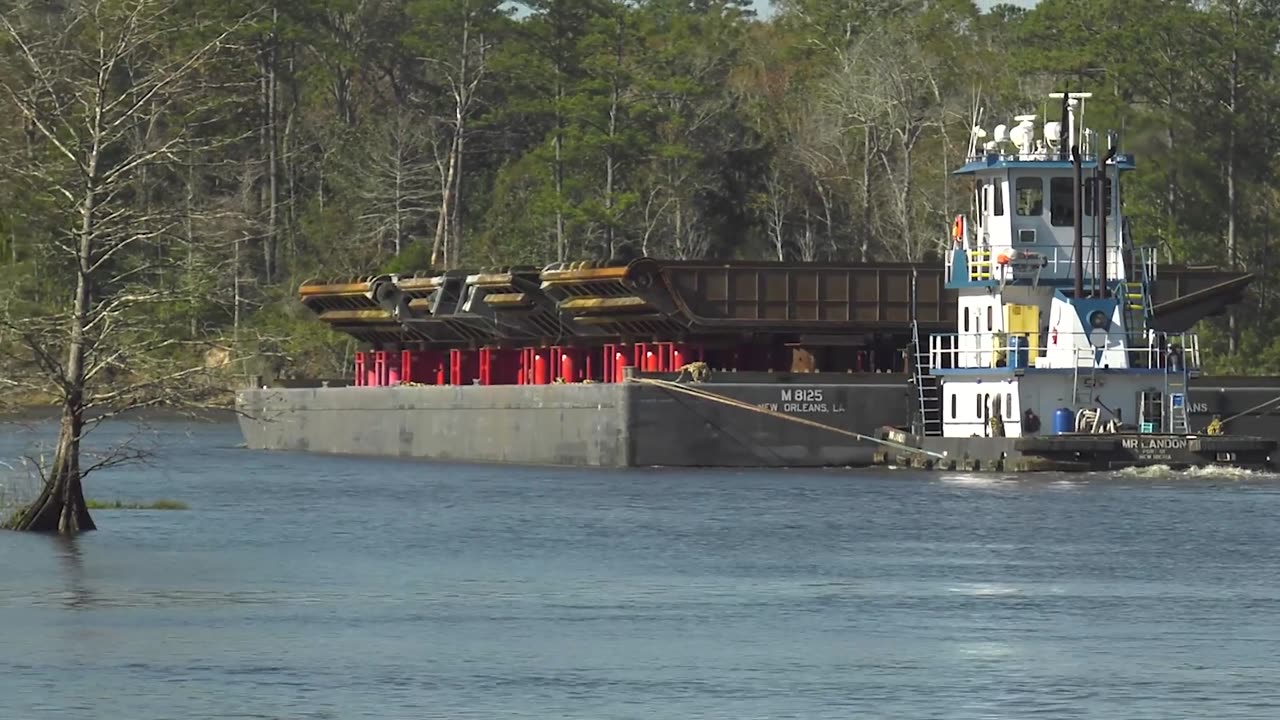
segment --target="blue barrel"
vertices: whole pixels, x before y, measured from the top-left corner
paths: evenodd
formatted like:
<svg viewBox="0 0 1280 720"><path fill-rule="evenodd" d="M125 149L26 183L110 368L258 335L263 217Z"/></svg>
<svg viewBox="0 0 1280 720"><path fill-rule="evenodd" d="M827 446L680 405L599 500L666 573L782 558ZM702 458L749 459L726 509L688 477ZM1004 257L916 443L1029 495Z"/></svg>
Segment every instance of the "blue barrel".
<svg viewBox="0 0 1280 720"><path fill-rule="evenodd" d="M1022 335L1014 335L1009 338L1009 367L1012 369L1024 369L1028 366L1029 358L1029 343L1027 337Z"/></svg>
<svg viewBox="0 0 1280 720"><path fill-rule="evenodd" d="M1073 410L1066 408L1059 408L1055 410L1053 417L1053 434L1059 434L1070 433L1074 431L1075 422Z"/></svg>

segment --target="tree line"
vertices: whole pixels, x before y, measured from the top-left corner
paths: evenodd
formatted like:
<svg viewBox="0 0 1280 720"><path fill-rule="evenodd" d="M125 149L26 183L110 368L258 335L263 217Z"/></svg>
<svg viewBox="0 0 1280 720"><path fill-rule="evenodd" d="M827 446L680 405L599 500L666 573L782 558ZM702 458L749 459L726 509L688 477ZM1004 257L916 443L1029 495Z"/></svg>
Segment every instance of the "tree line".
<svg viewBox="0 0 1280 720"><path fill-rule="evenodd" d="M1277 94L1276 49L1280 34L1273 2L1157 0L1044 0L1033 11L1001 4L984 13L968 0L782 0L762 19L743 0L527 0L275 0L266 4L159 0L4 1L4 106L13 122L2 135L0 259L35 302L64 302L69 266L55 249L76 231L76 203L59 194L57 139L71 130L46 125L53 113L68 127L91 120L89 107L70 105L100 82L124 100L97 162L133 155L99 210L110 222L151 223L122 250L141 285L187 291L176 312L190 334L276 322L297 282L307 277L357 275L388 266L406 269L523 264L637 254L680 257L919 261L945 243L948 218L967 207L968 188L947 176L962 158L971 125L1045 109L1048 91L1091 90L1090 125L1115 129L1142 164L1124 199L1139 239L1162 243L1169 258L1262 270L1252 308L1235 313L1220 348L1268 350ZM183 69L183 94L160 103L136 85L147 63L158 73ZM155 152L156 135L182 127L182 141ZM132 32L116 65L104 47Z"/></svg>

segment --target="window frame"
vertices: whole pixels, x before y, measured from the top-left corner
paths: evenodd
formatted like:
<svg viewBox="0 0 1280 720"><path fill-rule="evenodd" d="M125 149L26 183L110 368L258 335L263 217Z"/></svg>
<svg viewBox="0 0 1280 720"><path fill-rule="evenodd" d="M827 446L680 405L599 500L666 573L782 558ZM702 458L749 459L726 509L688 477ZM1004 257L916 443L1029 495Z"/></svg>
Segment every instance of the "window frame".
<svg viewBox="0 0 1280 720"><path fill-rule="evenodd" d="M1074 225L1074 204L1076 200L1074 189L1074 179L1067 177L1058 176L1050 178L1049 204L1050 212L1050 224L1054 227L1070 227ZM1064 207L1065 214L1061 216L1055 214L1054 209L1060 206ZM1058 202L1064 193L1068 201L1064 204Z"/></svg>
<svg viewBox="0 0 1280 720"><path fill-rule="evenodd" d="M1043 178L1036 176L1021 176L1016 178L1015 186L1015 212L1018 217L1042 217L1044 213L1044 185ZM1034 192L1035 204L1035 212L1023 212L1023 198L1025 192ZM1035 187L1030 187L1030 183L1034 183ZM1029 187L1023 187L1025 183Z"/></svg>

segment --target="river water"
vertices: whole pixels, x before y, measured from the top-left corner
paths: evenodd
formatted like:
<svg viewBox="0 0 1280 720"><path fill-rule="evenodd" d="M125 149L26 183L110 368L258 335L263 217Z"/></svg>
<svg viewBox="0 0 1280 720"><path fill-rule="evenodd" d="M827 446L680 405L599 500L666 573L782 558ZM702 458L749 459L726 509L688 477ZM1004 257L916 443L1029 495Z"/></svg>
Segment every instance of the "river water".
<svg viewBox="0 0 1280 720"><path fill-rule="evenodd" d="M1280 477L1152 473L1023 479L888 471L615 471L509 468L245 451L234 424L154 425L140 441L159 450L149 465L105 470L88 481L88 496L105 500L181 499L188 511L96 511L100 530L73 541L0 532L0 715L15 718L380 718L643 718L1264 718L1280 716ZM50 429L0 426L0 458L10 462Z"/></svg>

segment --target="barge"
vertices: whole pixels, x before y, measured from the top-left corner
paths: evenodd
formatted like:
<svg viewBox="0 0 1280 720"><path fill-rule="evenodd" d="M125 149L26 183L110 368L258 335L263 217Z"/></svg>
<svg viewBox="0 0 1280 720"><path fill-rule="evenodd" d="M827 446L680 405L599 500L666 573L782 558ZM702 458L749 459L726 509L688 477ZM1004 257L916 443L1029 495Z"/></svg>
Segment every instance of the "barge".
<svg viewBox="0 0 1280 720"><path fill-rule="evenodd" d="M1053 202L1064 177L1074 184L1075 165L1044 150L1035 158L982 149L964 171L975 176L976 226L961 218L955 244L941 262L872 264L678 261L650 258L307 281L298 298L323 323L361 344L346 377L323 380L258 379L236 395L241 429L249 448L464 461L593 466L846 466L901 461L923 466L1028 469L1045 458L1077 470L1088 457L1136 464L1251 464L1268 459L1280 429L1280 378L1201 378L1192 325L1241 299L1251 274L1159 263L1154 249L1134 247L1118 201L1118 174L1133 158L1118 155L1103 164L1111 189L1101 205L1082 203L1087 219L1096 205L1113 211L1077 252L1085 222L1062 224L1060 210L1043 201L1020 212L1019 176L1038 177ZM1165 363L1172 339L1184 343L1179 373ZM1226 420L1223 435L1204 434L1215 417ZM1074 326L1065 318L1089 310ZM1003 425L993 437L993 416Z"/></svg>

